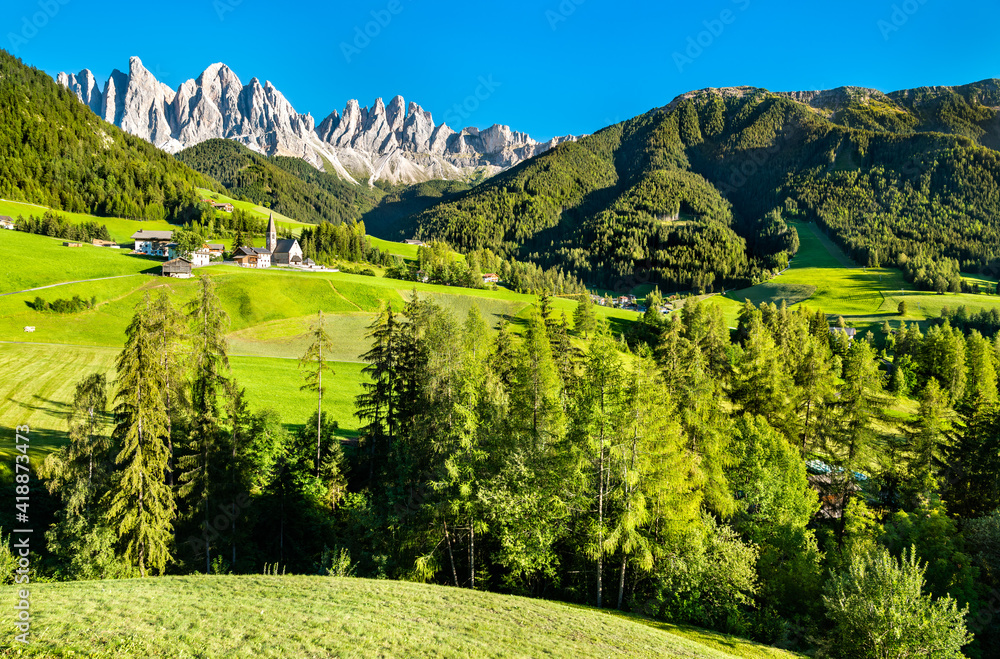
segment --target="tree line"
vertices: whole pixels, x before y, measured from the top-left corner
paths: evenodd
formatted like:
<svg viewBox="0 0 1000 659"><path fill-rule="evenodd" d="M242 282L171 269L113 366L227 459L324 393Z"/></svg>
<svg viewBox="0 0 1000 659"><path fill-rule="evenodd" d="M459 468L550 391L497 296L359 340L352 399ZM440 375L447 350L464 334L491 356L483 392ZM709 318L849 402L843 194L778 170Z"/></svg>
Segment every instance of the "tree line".
<svg viewBox="0 0 1000 659"><path fill-rule="evenodd" d="M736 330L729 331L718 307L690 299L674 318L649 313L624 337L597 317L588 297L580 298L570 320L544 295L518 325L501 323L497 332L474 306L463 320L415 293L401 308L385 304L368 329L362 394L355 401L361 432L351 439L324 410L324 396L337 376L325 360L333 344L319 317L303 360L306 388L317 394L317 414L290 433L273 410L253 410L227 371L223 315L207 277L183 315L164 298L143 301L129 327L113 388L96 374L81 381L72 407L70 443L46 464L59 511L49 534L45 569L58 578L92 578L165 572L258 572L276 563L289 572L399 578L616 607L667 620L747 635L769 643L845 657L903 656L915 650L938 656L992 656L1000 637L989 612L1000 566L990 548L1000 541L1000 464L994 449L1000 426L996 367L1000 345L942 324L922 332L913 325L888 330L884 347L831 330L825 313L745 304Z"/></svg>
<svg viewBox="0 0 1000 659"><path fill-rule="evenodd" d="M85 221L78 223L67 220L65 217L51 211L47 211L37 218L33 214L25 218L19 215L15 221L15 230L34 234L65 239L70 241L91 242L96 239L110 241L111 237L105 225L95 222Z"/></svg>

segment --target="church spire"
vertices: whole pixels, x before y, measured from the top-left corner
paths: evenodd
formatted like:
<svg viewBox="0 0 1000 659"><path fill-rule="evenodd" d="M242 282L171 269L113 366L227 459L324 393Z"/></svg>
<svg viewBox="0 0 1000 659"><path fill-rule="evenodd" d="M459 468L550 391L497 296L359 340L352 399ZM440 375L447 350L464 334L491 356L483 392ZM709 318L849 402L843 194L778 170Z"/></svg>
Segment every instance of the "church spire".
<svg viewBox="0 0 1000 659"><path fill-rule="evenodd" d="M266 247L269 252L274 253L276 246L277 239L276 232L276 226L273 217L273 211L270 216L266 240Z"/></svg>

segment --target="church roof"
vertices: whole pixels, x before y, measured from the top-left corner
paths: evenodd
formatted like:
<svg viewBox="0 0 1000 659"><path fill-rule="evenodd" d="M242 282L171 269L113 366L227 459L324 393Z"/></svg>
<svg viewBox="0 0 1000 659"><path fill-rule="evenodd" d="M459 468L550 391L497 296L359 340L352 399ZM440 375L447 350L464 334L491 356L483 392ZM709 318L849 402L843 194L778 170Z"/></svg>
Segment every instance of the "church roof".
<svg viewBox="0 0 1000 659"><path fill-rule="evenodd" d="M275 243L275 247L272 253L289 253L297 243L297 239L278 239Z"/></svg>
<svg viewBox="0 0 1000 659"><path fill-rule="evenodd" d="M274 233L276 233L276 226L273 217L273 211L270 215L269 219L268 232L269 234Z"/></svg>

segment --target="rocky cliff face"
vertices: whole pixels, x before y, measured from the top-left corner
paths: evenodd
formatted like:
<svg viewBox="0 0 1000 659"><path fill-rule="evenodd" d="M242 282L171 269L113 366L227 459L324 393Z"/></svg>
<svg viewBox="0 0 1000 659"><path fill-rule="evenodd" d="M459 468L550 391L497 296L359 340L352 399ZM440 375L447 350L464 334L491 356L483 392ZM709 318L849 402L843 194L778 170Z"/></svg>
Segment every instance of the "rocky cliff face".
<svg viewBox="0 0 1000 659"><path fill-rule="evenodd" d="M263 154L301 157L324 171L331 167L343 178L357 182L413 183L437 178L456 179L484 170L491 175L575 137L558 138L543 143L498 124L481 131L475 128L453 129L445 124L435 125L431 113L397 95L387 106L378 98L372 108L361 108L355 99L348 102L343 114L334 111L317 126L311 114L300 115L270 82L262 84L255 78L245 85L225 64L212 64L197 79L185 81L175 91L157 80L136 57L131 57L128 73L113 71L102 93L93 74L87 69L75 75L60 73L56 79L101 117L171 153L215 137L236 140Z"/></svg>

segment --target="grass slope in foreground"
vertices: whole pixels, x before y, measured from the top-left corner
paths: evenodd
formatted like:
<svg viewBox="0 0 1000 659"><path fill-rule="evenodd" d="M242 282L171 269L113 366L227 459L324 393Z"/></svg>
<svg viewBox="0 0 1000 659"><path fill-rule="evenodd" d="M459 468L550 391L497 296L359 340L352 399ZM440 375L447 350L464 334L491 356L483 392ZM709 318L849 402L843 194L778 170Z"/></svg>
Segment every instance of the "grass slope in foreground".
<svg viewBox="0 0 1000 659"><path fill-rule="evenodd" d="M698 632L699 643L682 635L691 632L579 606L460 589L403 582L307 576L190 576L129 580L35 584L32 588L32 639L29 656L262 657L683 657L706 659L737 657L788 659L796 655L725 636ZM7 600L13 599L14 589L6 587Z"/></svg>

